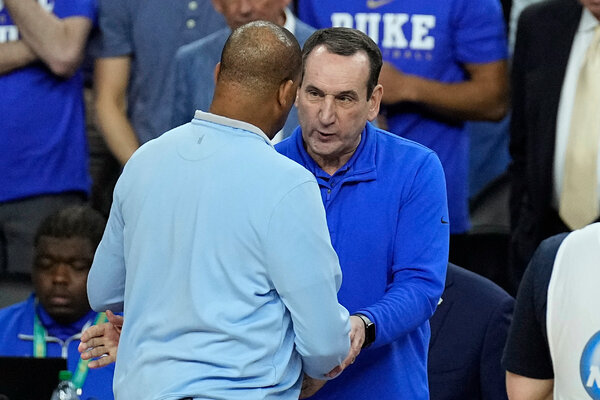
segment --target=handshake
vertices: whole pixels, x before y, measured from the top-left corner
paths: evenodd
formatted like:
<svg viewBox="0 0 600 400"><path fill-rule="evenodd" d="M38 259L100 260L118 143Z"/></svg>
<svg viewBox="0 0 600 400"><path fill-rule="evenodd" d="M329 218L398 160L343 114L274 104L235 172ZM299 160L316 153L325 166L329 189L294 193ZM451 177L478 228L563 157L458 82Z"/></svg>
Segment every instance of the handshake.
<svg viewBox="0 0 600 400"><path fill-rule="evenodd" d="M116 362L118 346L124 319L122 316L116 315L107 309L106 314L108 322L103 323L91 326L84 331L81 337L78 349L83 360L89 360L88 367L92 369L100 368ZM365 326L361 318L353 315L349 317L351 323L350 338L351 344L349 353L343 362L330 371L325 377L330 379L336 377L347 367L353 363L361 350L365 339ZM319 379L313 378L305 374L303 379L301 392L298 399L304 399L310 397L323 387L327 381L326 379Z"/></svg>

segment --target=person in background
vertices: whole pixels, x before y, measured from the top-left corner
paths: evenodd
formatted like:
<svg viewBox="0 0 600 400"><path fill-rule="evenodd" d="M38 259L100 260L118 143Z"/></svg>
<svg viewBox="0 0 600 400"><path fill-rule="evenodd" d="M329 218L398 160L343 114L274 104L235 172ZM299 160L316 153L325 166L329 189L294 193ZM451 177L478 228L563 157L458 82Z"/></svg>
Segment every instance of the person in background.
<svg viewBox="0 0 600 400"><path fill-rule="evenodd" d="M87 298L86 285L88 274L96 248L101 239L105 225L105 220L100 213L86 206L70 206L50 215L40 224L35 237L35 256L32 273L34 291L27 300L0 310L0 355L5 356L32 357L66 357L68 369L73 373L73 382L80 391L82 399L112 400L113 367L100 370L88 370L86 361L80 359L78 349L82 332L93 324L102 323L106 320L104 313L97 313L91 310Z"/></svg>
<svg viewBox="0 0 600 400"><path fill-rule="evenodd" d="M290 0L213 0L213 5L224 16L228 26L206 37L181 47L177 52L175 59L174 77L171 82L175 87L173 100L171 104L173 109L171 127L175 127L190 121L194 111L198 109L205 111L209 109L215 85L213 71L215 66L219 61L223 46L232 31L243 24L257 20L266 20L284 27L293 33L301 46L314 30L294 16L288 8ZM298 124L296 107L293 107L282 131L276 135L272 142L276 143L284 137L288 137Z"/></svg>
<svg viewBox="0 0 600 400"><path fill-rule="evenodd" d="M503 358L503 365L506 370L506 382L509 400L584 399L600 399L600 370L599 366L600 342L600 321L598 289L600 282L600 269L597 264L600 257L600 223L594 223L576 231L555 235L543 241L534 254L524 274L517 297L515 311Z"/></svg>
<svg viewBox="0 0 600 400"><path fill-rule="evenodd" d="M502 289L487 279L453 264L448 264L445 288L438 306L430 321L431 331L428 360L428 375L431 400L507 400L505 373L501 363L502 353L505 345L514 306L514 299Z"/></svg>
<svg viewBox="0 0 600 400"><path fill-rule="evenodd" d="M95 103L98 123L107 145L122 166L140 145L160 135L169 128L171 104L165 104L165 99L171 99L172 95L167 92L166 78L172 67L175 53L180 46L203 37L225 26L224 18L215 11L209 0L177 0L166 3L162 0L99 0L100 42L94 72Z"/></svg>
<svg viewBox="0 0 600 400"><path fill-rule="evenodd" d="M516 290L526 267L539 243L552 235L577 229L598 220L600 216L600 160L598 156L600 137L600 114L597 110L600 99L600 4L593 0L549 0L532 5L523 12L519 20L511 75L513 113L511 123L510 148L512 159L509 171L511 180L510 213L511 222L510 259L511 284Z"/></svg>
<svg viewBox="0 0 600 400"><path fill-rule="evenodd" d="M68 205L82 203L89 192L88 159L84 120L82 75L79 69L88 35L96 17L96 4L94 0L42 0L38 1L0 0L0 219L0 273L30 277L35 230L47 215Z"/></svg>
<svg viewBox="0 0 600 400"><path fill-rule="evenodd" d="M384 62L379 81L384 89L382 100L387 131L422 144L436 152L444 168L447 186L451 238L450 243L450 260L462 266L468 250L466 234L470 228L468 202L469 137L464 127L465 120L482 120L497 121L503 118L508 106L507 53L505 28L500 3L496 0L455 0L440 2L385 0L354 0L339 2L312 0L298 0L298 15L301 20L317 28L336 26L355 28L368 34L381 48Z"/></svg>
<svg viewBox="0 0 600 400"><path fill-rule="evenodd" d="M88 283L88 296L93 309L125 312L115 370L114 390L116 398L152 398L297 399L300 392L303 372L314 378L332 378L355 359L361 339L351 332L348 311L336 301L342 272L331 244L316 181L308 171L277 153L269 141L282 127L294 100L301 69L301 51L292 33L270 22L260 21L238 27L226 42L216 72L216 87L209 113L197 111L194 120L142 146L128 162L116 186L114 200L106 230L95 256Z"/></svg>

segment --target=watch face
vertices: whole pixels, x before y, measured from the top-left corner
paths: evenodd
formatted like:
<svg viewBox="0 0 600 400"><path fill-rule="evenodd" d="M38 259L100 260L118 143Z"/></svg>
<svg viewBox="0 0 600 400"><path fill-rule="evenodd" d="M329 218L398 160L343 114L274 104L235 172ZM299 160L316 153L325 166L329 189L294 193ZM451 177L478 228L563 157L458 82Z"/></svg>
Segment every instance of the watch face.
<svg viewBox="0 0 600 400"><path fill-rule="evenodd" d="M363 344L362 348L365 348L369 346L375 339L375 324L367 317L361 314L357 314L362 320L365 325L365 340Z"/></svg>

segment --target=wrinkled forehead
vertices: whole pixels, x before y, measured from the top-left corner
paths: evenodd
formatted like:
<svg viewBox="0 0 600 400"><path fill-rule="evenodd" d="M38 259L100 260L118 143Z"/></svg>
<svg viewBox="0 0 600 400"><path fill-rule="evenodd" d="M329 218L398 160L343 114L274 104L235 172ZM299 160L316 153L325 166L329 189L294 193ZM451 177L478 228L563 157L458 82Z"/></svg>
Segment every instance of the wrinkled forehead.
<svg viewBox="0 0 600 400"><path fill-rule="evenodd" d="M328 50L323 44L314 48L305 59L303 81L302 86L310 85L324 89L327 87L342 90L354 90L361 93L366 92L370 69L369 59L365 52L360 51L348 56L336 54Z"/></svg>

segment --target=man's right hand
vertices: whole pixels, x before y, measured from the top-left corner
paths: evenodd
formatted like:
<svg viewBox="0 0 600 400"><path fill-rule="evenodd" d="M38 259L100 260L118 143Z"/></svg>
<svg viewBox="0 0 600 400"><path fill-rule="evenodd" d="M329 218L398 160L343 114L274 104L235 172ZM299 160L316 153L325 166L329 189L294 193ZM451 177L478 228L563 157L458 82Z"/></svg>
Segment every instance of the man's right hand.
<svg viewBox="0 0 600 400"><path fill-rule="evenodd" d="M81 354L81 358L85 360L92 360L87 364L90 369L100 368L115 362L117 356L117 352L122 326L124 321L122 316L117 316L107 309L106 313L108 322L92 326L86 329L82 335L78 349Z"/></svg>
<svg viewBox="0 0 600 400"><path fill-rule="evenodd" d="M326 375L329 378L333 378L340 374L343 370L353 363L360 352L366 336L364 322L358 317L353 315L349 317L351 323L350 338L351 344L349 352L346 358L342 363L342 364L336 367Z"/></svg>

